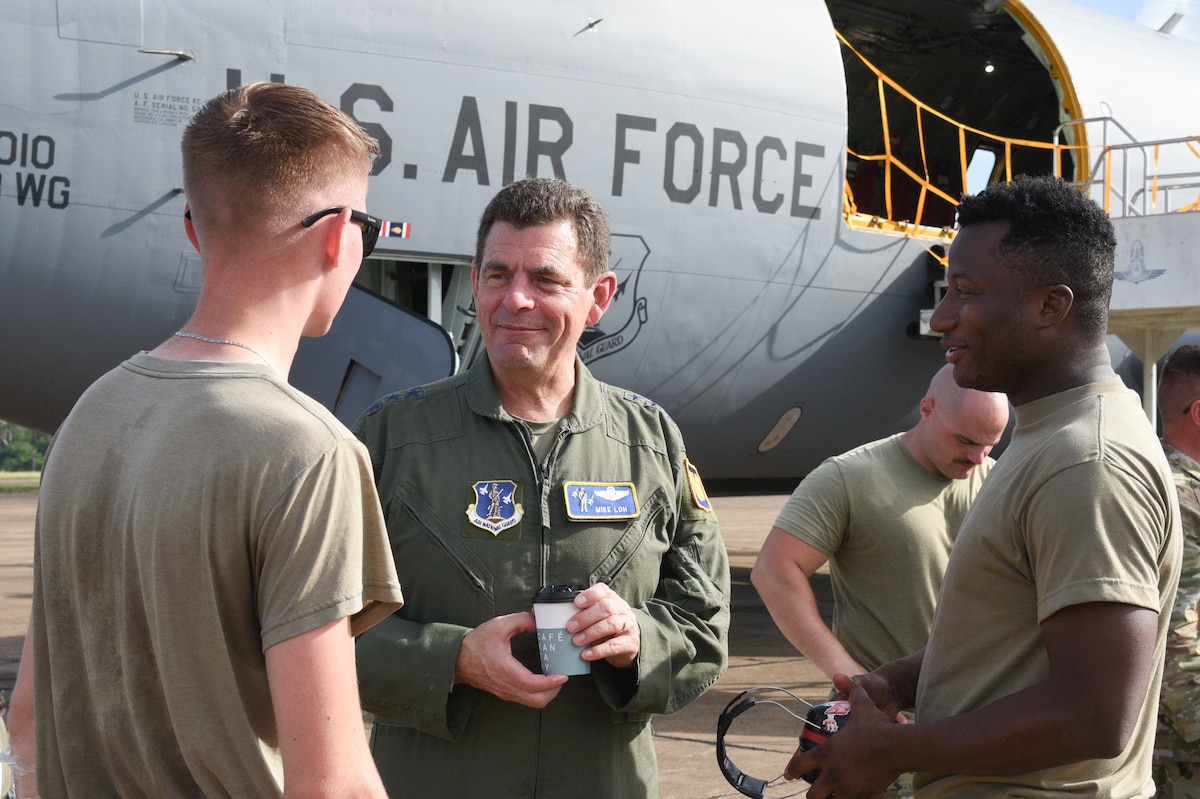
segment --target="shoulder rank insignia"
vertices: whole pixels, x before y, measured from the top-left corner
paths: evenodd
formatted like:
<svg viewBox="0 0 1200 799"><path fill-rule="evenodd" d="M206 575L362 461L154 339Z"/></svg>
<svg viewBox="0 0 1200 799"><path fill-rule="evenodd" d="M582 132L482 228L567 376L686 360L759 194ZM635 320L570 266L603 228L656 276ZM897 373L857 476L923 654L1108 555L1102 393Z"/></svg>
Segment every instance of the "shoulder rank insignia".
<svg viewBox="0 0 1200 799"><path fill-rule="evenodd" d="M654 408L659 407L657 403L648 398L631 391L625 391L623 395L626 400L649 407Z"/></svg>
<svg viewBox="0 0 1200 799"><path fill-rule="evenodd" d="M364 415L368 415L376 412L382 408L385 404L403 399L422 398L426 396L426 392L423 387L418 386L391 393L380 398L364 411Z"/></svg>
<svg viewBox="0 0 1200 799"><path fill-rule="evenodd" d="M476 482L473 487L477 500L467 508L466 514L470 523L496 536L506 530L519 524L523 516L518 487L514 481L506 480Z"/></svg>
<svg viewBox="0 0 1200 799"><path fill-rule="evenodd" d="M697 506L707 512L712 512L712 507L698 471L694 465L685 457L684 464L693 500Z"/></svg>
<svg viewBox="0 0 1200 799"><path fill-rule="evenodd" d="M631 483L600 483L566 482L564 486L567 514L570 519L579 521L586 520L608 520L637 518L639 511L635 486Z"/></svg>

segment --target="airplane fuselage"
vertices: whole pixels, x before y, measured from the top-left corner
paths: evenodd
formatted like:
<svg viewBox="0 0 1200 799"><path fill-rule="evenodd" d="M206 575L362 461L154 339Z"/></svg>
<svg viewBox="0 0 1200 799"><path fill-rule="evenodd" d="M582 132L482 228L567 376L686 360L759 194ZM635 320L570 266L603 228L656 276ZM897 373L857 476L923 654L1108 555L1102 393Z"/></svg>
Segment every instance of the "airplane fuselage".
<svg viewBox="0 0 1200 799"><path fill-rule="evenodd" d="M599 378L657 400L683 428L690 456L707 478L798 477L832 453L906 427L943 354L936 341L913 334L921 311L932 306L937 231L869 230L846 224L847 144L856 142L845 65L828 4L815 0L706 6L661 1L595 9L576 2L404 4L381 8L322 2L204 3L198 8L155 0L52 4L23 0L0 12L0 61L7 79L0 91L0 417L52 432L88 383L135 351L151 348L188 319L202 278L199 259L185 237L178 146L181 131L198 107L217 92L248 80L278 80L310 87L354 116L381 145L367 197L370 212L391 222L372 259L392 284L413 269L431 293L420 314L461 316L450 336L364 323L351 332L355 310L344 312L327 343L302 348L292 377L317 396L363 398L444 374L472 350L470 300L463 288L480 211L501 185L528 175L562 177L593 192L611 214L613 266L622 285L610 311L580 342L580 354ZM415 350L439 353L421 368L374 364L371 358L398 359ZM364 367L358 389L346 394L347 361ZM387 298L405 304L403 287Z"/></svg>

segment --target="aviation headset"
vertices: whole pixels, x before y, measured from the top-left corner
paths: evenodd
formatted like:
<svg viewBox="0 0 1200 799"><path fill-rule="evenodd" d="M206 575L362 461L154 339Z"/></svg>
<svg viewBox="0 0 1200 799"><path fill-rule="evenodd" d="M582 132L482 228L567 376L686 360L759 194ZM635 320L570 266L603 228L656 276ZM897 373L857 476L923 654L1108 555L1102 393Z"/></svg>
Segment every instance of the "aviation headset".
<svg viewBox="0 0 1200 799"><path fill-rule="evenodd" d="M718 766L728 782L743 795L757 799L763 799L767 787L781 779L783 774L771 779L763 779L750 776L737 767L727 753L724 739L734 719L758 704L769 704L779 707L804 725L799 738L800 748L806 750L813 748L826 740L843 725L848 717L850 703L840 700L814 705L784 688L773 686L760 686L742 691L728 703L720 714L717 724L716 755ZM777 700L759 698L758 693L778 690L809 708L806 717L801 717ZM819 775L819 769L800 776L808 782L813 784Z"/></svg>

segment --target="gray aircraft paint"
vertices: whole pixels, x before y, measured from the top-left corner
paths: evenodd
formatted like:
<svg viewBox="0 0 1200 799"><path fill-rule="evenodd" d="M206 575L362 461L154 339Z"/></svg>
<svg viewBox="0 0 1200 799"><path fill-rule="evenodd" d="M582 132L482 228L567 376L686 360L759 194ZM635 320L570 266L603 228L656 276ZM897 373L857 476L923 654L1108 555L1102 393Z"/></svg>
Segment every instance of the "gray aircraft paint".
<svg viewBox="0 0 1200 799"><path fill-rule="evenodd" d="M188 318L199 286L199 263L183 232L178 136L204 100L241 80L282 80L310 87L351 114L382 144L367 200L372 214L409 225L409 238L382 238L376 254L418 261L469 262L479 213L500 186L523 175L559 175L592 191L610 212L620 294L607 315L581 340L581 353L600 378L650 397L666 408L683 429L691 457L706 478L798 477L832 453L903 428L943 354L935 341L911 335L921 310L932 305L929 241L847 227L842 216L848 142L847 78L833 20L851 12L837 0L768 0L740 3L526 1L368 4L363 2L169 3L159 0L9 0L0 14L0 418L52 431L88 383L133 352L154 347ZM1088 114L1127 109L1146 138L1200 130L1200 111L1177 100L1199 58L1195 44L1145 45L1129 24L1092 13L1076 15L1061 0L1028 0L1024 7L1052 22ZM303 343L293 374L296 383L350 419L360 398L440 376L456 366L442 329L363 297L325 340ZM974 2L872 2L878 13L922 13L948 27L976 12ZM950 60L942 66L948 81L962 67ZM922 87L933 95L936 84L925 70ZM772 429L773 449L758 451ZM784 413L796 426L775 428Z"/></svg>

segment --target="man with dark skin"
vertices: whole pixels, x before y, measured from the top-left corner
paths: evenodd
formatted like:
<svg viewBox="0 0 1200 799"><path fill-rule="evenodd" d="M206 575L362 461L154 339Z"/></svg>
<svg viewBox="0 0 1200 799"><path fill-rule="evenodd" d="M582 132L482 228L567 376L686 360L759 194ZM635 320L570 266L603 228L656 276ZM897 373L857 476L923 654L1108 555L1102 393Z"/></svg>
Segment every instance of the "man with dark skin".
<svg viewBox="0 0 1200 799"><path fill-rule="evenodd" d="M824 745L792 758L786 772L790 777L822 769L809 797L876 797L900 772L916 771L917 796L1153 796L1150 764L1167 623L1180 568L1180 515L1169 470L1138 400L1113 373L1105 343L1115 244L1111 223L1097 206L1066 183L1053 178L1019 178L963 200L959 232L950 251L948 292L931 317L959 386L1006 393L1017 412L1013 438L965 519L951 556L928 647L862 676L835 675L834 686L851 700L850 722ZM899 710L916 706L915 724L893 723Z"/></svg>

